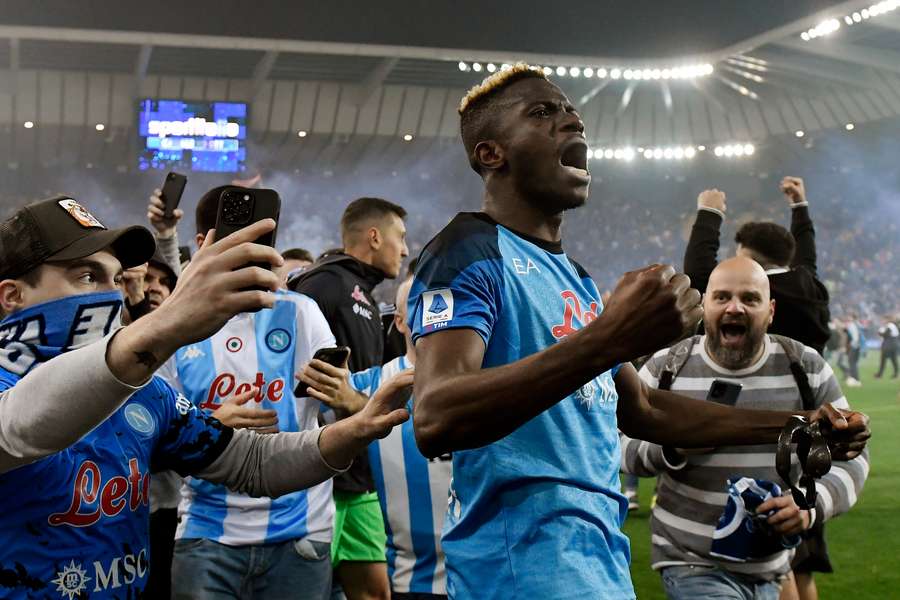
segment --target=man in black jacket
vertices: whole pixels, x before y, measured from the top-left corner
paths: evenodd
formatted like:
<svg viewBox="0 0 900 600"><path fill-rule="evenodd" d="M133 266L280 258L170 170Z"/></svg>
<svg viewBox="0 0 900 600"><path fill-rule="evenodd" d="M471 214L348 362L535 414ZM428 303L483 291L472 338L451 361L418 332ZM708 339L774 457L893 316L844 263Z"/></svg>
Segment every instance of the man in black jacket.
<svg viewBox="0 0 900 600"><path fill-rule="evenodd" d="M372 294L373 288L386 278L393 279L399 275L403 259L408 255L404 220L407 212L400 206L379 198L361 198L349 203L341 219L341 232L344 251L327 256L287 283L290 289L308 295L316 301L326 318L338 344L350 347L349 369L354 372L382 364L384 336L380 312ZM385 557L385 530L366 453L360 453L349 471L334 479L335 519L332 559L339 580L349 600L387 600L390 596Z"/></svg>
<svg viewBox="0 0 900 600"><path fill-rule="evenodd" d="M829 336L829 294L817 275L815 233L808 209L803 180L797 177L785 177L781 183L781 189L789 204L792 214L790 233L776 223L754 222L743 225L736 234L737 254L750 257L761 264L769 277L772 299L776 301L777 311L769 332L798 340L822 353ZM726 197L724 192L713 189L702 192L698 198L698 212L684 256L684 271L691 279L692 287L704 290L710 274L718 262L719 237L726 210Z"/></svg>
<svg viewBox="0 0 900 600"><path fill-rule="evenodd" d="M769 332L798 340L822 354L830 335L829 294L817 275L815 232L809 213L803 180L798 177L784 177L779 186L791 209L791 232L772 222L749 222L740 228L735 237L737 245L736 254L752 258L764 268L769 279L771 294L777 308ZM690 277L692 287L706 289L709 277L718 262L719 237L726 210L726 194L716 189L703 191L698 197L698 212L684 256L684 272ZM818 597L812 571L832 572L822 527L818 526L808 532L792 563L798 596L802 600L812 600Z"/></svg>

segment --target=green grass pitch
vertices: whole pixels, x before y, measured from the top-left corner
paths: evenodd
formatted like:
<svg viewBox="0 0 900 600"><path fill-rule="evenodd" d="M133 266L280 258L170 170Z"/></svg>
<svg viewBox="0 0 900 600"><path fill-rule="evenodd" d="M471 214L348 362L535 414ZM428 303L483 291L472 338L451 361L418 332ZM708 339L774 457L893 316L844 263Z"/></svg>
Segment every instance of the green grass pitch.
<svg viewBox="0 0 900 600"><path fill-rule="evenodd" d="M883 599L900 597L900 396L900 380L874 379L880 352L876 351L869 351L861 366L862 388L842 387L852 407L870 415L873 435L869 445L871 469L866 485L855 507L848 513L829 522L825 529L835 573L816 575L821 598ZM653 479L642 479L640 490L641 508L628 516L624 529L632 542L632 574L637 597L641 600L665 599L658 574L650 569L649 503L653 488ZM889 366L886 375L892 373Z"/></svg>

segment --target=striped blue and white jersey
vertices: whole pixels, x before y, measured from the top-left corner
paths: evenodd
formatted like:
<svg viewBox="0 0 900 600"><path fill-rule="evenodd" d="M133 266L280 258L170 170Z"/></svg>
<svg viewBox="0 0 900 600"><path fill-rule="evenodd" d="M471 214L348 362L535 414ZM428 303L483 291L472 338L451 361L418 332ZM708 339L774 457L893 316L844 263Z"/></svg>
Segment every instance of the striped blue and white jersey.
<svg viewBox="0 0 900 600"><path fill-rule="evenodd" d="M234 316L219 332L206 340L181 348L175 355L178 388L200 408L210 413L228 399L255 386L259 389L255 402L258 407L277 410L279 431L295 432L316 428L320 402L309 398L294 398L295 371L311 359L316 350L334 345L334 338L326 320L315 302L307 296L287 291L278 291L274 308ZM307 537L313 541L331 541L334 511L331 481L277 498L254 498L199 479L187 478L183 487L179 513L181 520L176 533L176 539L202 538L233 546L266 544Z"/></svg>
<svg viewBox="0 0 900 600"><path fill-rule="evenodd" d="M369 447L370 464L385 523L387 538L387 563L393 591L401 593L447 594L443 551L439 541L448 504L448 494L451 476L451 460L449 456L429 460L420 453L416 445L412 419L396 427L386 438L373 442ZM402 355L381 367L377 366L351 375L351 383L354 388L370 396L376 392L380 384L413 365ZM407 404L411 413L413 402L411 398Z"/></svg>

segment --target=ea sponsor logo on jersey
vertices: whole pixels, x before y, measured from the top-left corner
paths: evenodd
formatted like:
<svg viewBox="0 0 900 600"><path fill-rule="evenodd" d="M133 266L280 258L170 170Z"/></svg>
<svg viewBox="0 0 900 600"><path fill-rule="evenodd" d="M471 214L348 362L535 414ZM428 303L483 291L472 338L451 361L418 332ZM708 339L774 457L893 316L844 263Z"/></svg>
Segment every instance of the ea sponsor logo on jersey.
<svg viewBox="0 0 900 600"><path fill-rule="evenodd" d="M450 289L441 289L424 292L422 297L423 307L422 326L427 327L450 321L453 317L454 303L452 292Z"/></svg>
<svg viewBox="0 0 900 600"><path fill-rule="evenodd" d="M270 350L276 353L283 353L290 347L292 339L290 334L286 329L278 328L268 332L265 337L265 343Z"/></svg>
<svg viewBox="0 0 900 600"><path fill-rule="evenodd" d="M240 338L236 337L229 337L226 342L226 348L229 352L234 353L239 352L243 346L243 342Z"/></svg>
<svg viewBox="0 0 900 600"><path fill-rule="evenodd" d="M142 405L137 403L133 403L125 406L123 413L126 421L132 429L146 436L150 436L154 434L156 430L156 423L155 419L148 409Z"/></svg>

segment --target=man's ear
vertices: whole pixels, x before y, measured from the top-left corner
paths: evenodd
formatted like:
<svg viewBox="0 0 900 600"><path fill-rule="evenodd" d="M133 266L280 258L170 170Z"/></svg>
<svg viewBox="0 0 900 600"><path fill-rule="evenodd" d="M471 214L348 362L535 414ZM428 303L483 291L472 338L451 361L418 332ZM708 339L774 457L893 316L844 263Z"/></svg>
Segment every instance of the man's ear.
<svg viewBox="0 0 900 600"><path fill-rule="evenodd" d="M371 249L376 250L382 245L383 241L383 237L378 227L372 227L369 228L366 235Z"/></svg>
<svg viewBox="0 0 900 600"><path fill-rule="evenodd" d="M195 237L195 241L197 248L203 247L202 246L205 240L205 235L201 233L197 233Z"/></svg>
<svg viewBox="0 0 900 600"><path fill-rule="evenodd" d="M478 143L474 149L474 154L477 164L482 168L488 170L496 170L505 165L505 154L501 145L496 140L487 140Z"/></svg>
<svg viewBox="0 0 900 600"><path fill-rule="evenodd" d="M773 298L770 301L770 307L768 320L768 324L770 327L772 323L774 318L775 310L776 306L776 302Z"/></svg>
<svg viewBox="0 0 900 600"><path fill-rule="evenodd" d="M0 308L5 316L22 308L24 303L24 298L22 292L22 281L11 279L0 280Z"/></svg>

